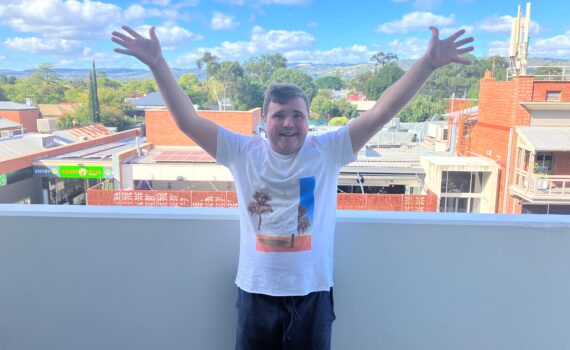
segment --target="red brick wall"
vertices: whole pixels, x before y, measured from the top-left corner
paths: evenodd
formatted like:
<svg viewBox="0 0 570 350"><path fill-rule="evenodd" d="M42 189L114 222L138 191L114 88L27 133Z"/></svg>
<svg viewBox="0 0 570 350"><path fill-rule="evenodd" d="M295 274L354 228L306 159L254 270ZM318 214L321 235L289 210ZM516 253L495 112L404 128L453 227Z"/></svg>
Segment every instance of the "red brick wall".
<svg viewBox="0 0 570 350"><path fill-rule="evenodd" d="M561 102L570 102L570 82L550 82L542 81L540 82L534 82L534 90L532 98L532 102L546 102L546 91L561 91Z"/></svg>
<svg viewBox="0 0 570 350"><path fill-rule="evenodd" d="M472 132L470 145L466 155L487 157L497 162L500 167L500 174L497 201L497 212L502 214L505 183L507 179L506 173L509 148L509 136L511 128L518 126L525 126L530 125L530 113L518 102L525 101L532 101L534 84L533 77L516 77L513 81L499 82L492 78L485 78L480 81L480 87L478 121ZM514 131L511 148L510 171L508 178L509 187L514 178L514 166L515 162L517 137ZM520 213L520 207L512 197L508 196L505 213Z"/></svg>
<svg viewBox="0 0 570 350"><path fill-rule="evenodd" d="M38 109L30 109L28 110L0 110L0 116L23 125L25 129L30 132L37 132L37 120L39 116L39 112Z"/></svg>
<svg viewBox="0 0 570 350"><path fill-rule="evenodd" d="M146 120L146 130L147 142L159 146L194 146L197 144L179 130L168 110L162 109L160 110L149 110L145 112ZM216 123L232 131L245 135L251 135L256 130L261 118L261 109L257 108L249 111L198 111L199 115Z"/></svg>
<svg viewBox="0 0 570 350"><path fill-rule="evenodd" d="M570 152L556 152L554 153L553 168L553 175L570 175Z"/></svg>
<svg viewBox="0 0 570 350"><path fill-rule="evenodd" d="M96 146L114 142L125 139L131 138L140 135L138 128L126 131L117 133L95 139L57 147L51 148L44 151L12 158L0 161L0 174L3 174L26 168L32 166L32 161L35 159L54 156L70 152L79 150L84 148Z"/></svg>

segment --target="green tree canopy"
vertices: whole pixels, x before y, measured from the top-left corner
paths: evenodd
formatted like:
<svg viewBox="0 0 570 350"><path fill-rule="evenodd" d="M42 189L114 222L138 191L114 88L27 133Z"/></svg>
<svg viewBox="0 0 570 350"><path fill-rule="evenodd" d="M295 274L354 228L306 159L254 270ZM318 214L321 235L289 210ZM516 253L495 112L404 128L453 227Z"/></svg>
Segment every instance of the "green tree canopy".
<svg viewBox="0 0 570 350"><path fill-rule="evenodd" d="M257 57L252 58L245 62L244 67L246 75L249 78L253 81L263 86L267 84L270 78L274 71L280 68L286 68L286 59L283 55L278 53L279 54L264 55Z"/></svg>
<svg viewBox="0 0 570 350"><path fill-rule="evenodd" d="M320 89L338 90L342 89L343 85L343 84L342 80L338 77L334 76L322 76L324 77L320 77L315 80L315 84L319 90Z"/></svg>
<svg viewBox="0 0 570 350"><path fill-rule="evenodd" d="M395 63L388 63L382 67L379 71L368 80L365 86L364 92L369 100L377 100L382 93L402 76L405 72Z"/></svg>
<svg viewBox="0 0 570 350"><path fill-rule="evenodd" d="M440 117L445 113L446 107L446 101L442 99L435 101L429 96L422 94L415 95L415 97L398 115L401 119L402 122L422 122L432 118L433 117Z"/></svg>
<svg viewBox="0 0 570 350"><path fill-rule="evenodd" d="M330 126L343 126L347 124L349 120L349 118L345 117L334 117L332 118L331 118L328 124Z"/></svg>
<svg viewBox="0 0 570 350"><path fill-rule="evenodd" d="M305 93L309 99L310 102L317 93L317 88L313 80L313 78L306 73L300 70L288 68L279 68L273 72L269 80L270 83L288 83L296 85L302 89Z"/></svg>
<svg viewBox="0 0 570 350"><path fill-rule="evenodd" d="M188 95L194 104L202 105L206 103L208 99L208 93L194 74L186 73L179 77L178 83L186 94Z"/></svg>

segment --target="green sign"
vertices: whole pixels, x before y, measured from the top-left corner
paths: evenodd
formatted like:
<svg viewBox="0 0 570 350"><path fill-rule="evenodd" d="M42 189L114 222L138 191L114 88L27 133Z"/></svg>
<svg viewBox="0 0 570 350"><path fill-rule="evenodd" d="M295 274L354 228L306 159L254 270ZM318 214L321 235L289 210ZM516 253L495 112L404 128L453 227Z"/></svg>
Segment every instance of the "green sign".
<svg viewBox="0 0 570 350"><path fill-rule="evenodd" d="M7 178L6 174L0 174L0 186L4 186L7 185Z"/></svg>
<svg viewBox="0 0 570 350"><path fill-rule="evenodd" d="M59 178L76 178L97 179L105 177L104 170L103 166L59 166Z"/></svg>

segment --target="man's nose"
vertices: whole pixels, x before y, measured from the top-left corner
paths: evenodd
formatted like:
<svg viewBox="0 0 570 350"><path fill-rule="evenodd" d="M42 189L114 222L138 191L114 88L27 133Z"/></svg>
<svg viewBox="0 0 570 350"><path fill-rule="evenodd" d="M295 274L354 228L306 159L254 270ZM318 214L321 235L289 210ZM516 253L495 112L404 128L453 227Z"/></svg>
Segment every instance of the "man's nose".
<svg viewBox="0 0 570 350"><path fill-rule="evenodd" d="M288 116L286 117L285 117L283 122L283 126L289 127L293 127L294 125L293 117L292 116Z"/></svg>

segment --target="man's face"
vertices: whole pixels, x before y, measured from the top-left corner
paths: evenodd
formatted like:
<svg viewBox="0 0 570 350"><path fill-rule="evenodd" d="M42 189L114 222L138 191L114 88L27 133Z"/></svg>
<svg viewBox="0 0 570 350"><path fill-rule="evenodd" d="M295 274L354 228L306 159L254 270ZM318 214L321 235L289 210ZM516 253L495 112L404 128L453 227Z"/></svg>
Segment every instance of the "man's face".
<svg viewBox="0 0 570 350"><path fill-rule="evenodd" d="M301 97L296 97L283 104L279 104L272 101L268 104L267 112L264 116L265 126L270 144L273 150L283 155L291 154L300 149L308 133L308 115L307 106Z"/></svg>

